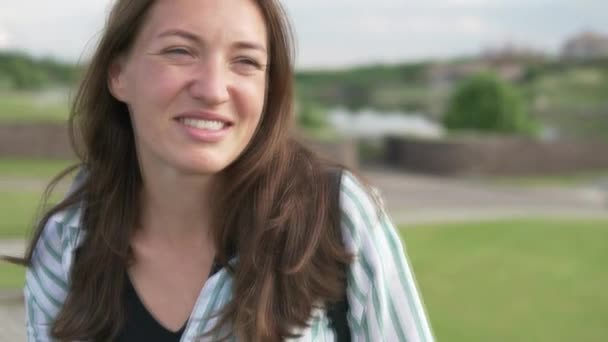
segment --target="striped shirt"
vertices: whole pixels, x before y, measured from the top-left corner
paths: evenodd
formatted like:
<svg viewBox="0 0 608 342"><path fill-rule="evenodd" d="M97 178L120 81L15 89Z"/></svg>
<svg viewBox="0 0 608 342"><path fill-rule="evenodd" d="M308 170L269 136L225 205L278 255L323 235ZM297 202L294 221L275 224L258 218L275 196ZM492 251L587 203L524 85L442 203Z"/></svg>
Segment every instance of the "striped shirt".
<svg viewBox="0 0 608 342"><path fill-rule="evenodd" d="M382 341L434 341L417 286L403 247L394 227L385 211L380 210L355 177L350 173L344 171L340 191L341 220L343 237L346 248L356 257L347 270L347 296L349 307L347 318L353 341L377 342ZM80 227L80 208L57 213L48 221L36 246L31 265L27 270L24 290L26 309L26 321L28 341L53 341L48 332L53 321L62 306L69 288L69 276L75 249L82 241L84 235ZM231 300L232 278L227 269L221 269L207 280L202 288L189 319L181 341L215 341L213 336L202 339L201 335L210 330L217 321L212 316ZM334 332L325 311L316 308L312 313L307 328L296 331L302 336L288 341L335 341ZM219 333L224 337L229 326Z"/></svg>

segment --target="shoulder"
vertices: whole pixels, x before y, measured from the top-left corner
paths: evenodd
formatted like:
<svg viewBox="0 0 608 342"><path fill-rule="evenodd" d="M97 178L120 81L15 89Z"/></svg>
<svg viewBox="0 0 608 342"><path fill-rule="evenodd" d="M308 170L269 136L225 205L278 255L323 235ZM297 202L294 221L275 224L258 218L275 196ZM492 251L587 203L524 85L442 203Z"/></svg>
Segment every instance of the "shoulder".
<svg viewBox="0 0 608 342"><path fill-rule="evenodd" d="M43 230L41 238L44 238L50 240L55 240L60 239L62 243L62 249L65 249L70 244L74 244L78 238L82 229L81 221L82 213L82 204L81 204L62 210L52 215L47 221Z"/></svg>
<svg viewBox="0 0 608 342"><path fill-rule="evenodd" d="M48 337L50 324L62 306L69 289L69 276L75 248L79 242L80 222L80 206L61 211L51 216L46 222L34 248L32 256L26 272L24 291L24 295L27 317L27 333L29 338L37 340L37 336L44 340Z"/></svg>
<svg viewBox="0 0 608 342"><path fill-rule="evenodd" d="M74 249L78 246L82 239L82 228L81 223L82 209L82 205L78 205L58 212L49 217L44 226L34 249L32 264L34 266L40 263L50 263L60 267L62 272L68 273L72 262ZM57 262L49 262L51 260Z"/></svg>
<svg viewBox="0 0 608 342"><path fill-rule="evenodd" d="M51 341L50 330L55 317L61 308L69 290L70 272L75 250L82 240L82 227L81 222L83 203L81 202L75 205L57 212L46 219L34 245L25 276L24 297L26 316L26 328L28 340L45 341Z"/></svg>
<svg viewBox="0 0 608 342"><path fill-rule="evenodd" d="M351 172L345 170L342 174L340 186L340 202L342 230L347 248L352 252L357 253L368 244L373 241L373 235L376 234L382 222L382 219L385 214L379 191L374 188L365 184Z"/></svg>
<svg viewBox="0 0 608 342"><path fill-rule="evenodd" d="M35 246L35 252L43 250L45 246L50 248L58 253L67 252L76 247L81 237L82 226L81 221L83 209L83 201L79 203L59 211L50 216L44 224L40 237ZM82 167L71 184L66 196L73 192L83 181L86 176L86 172Z"/></svg>
<svg viewBox="0 0 608 342"><path fill-rule="evenodd" d="M373 340L385 338L391 341L434 341L407 255L398 232L384 208L378 191L366 186L349 172L345 172L342 178L340 203L342 210L341 221L344 244L355 257L347 271L347 295L352 316L350 321L355 335L371 337Z"/></svg>
<svg viewBox="0 0 608 342"><path fill-rule="evenodd" d="M344 244L348 251L355 257L349 268L348 277L348 294L354 321L360 322L366 309L370 295L373 291L382 291L385 287L385 278L388 270L386 264L392 263L393 256L390 251L394 248L400 248L400 241L383 207L378 191L366 185L350 172L344 171L341 181L340 205L341 209L341 227Z"/></svg>
<svg viewBox="0 0 608 342"><path fill-rule="evenodd" d="M362 300L374 285L375 281L381 276L383 254L382 247L385 237L385 231L382 226L382 218L385 214L377 194L354 175L348 171L344 171L341 181L340 196L341 220L341 228L343 241L346 248L354 257L353 261L349 267L350 274L349 287L356 287L360 293L358 297Z"/></svg>

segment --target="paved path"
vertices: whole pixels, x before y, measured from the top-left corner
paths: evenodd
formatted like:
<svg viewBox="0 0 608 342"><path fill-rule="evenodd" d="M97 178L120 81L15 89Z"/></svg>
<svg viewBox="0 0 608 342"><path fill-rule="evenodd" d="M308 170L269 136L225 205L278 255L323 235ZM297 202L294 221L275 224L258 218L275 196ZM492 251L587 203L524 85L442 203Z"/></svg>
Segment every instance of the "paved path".
<svg viewBox="0 0 608 342"><path fill-rule="evenodd" d="M24 320L25 315L21 290L16 290L12 291L0 291L0 342L25 341ZM18 256L23 254L24 248L24 241L20 240L0 240L0 255L7 255Z"/></svg>
<svg viewBox="0 0 608 342"><path fill-rule="evenodd" d="M404 174L385 170L379 171L372 170L365 173L369 180L381 191L388 209L395 222L406 224L410 223L431 222L454 220L470 220L515 217L543 216L560 217L608 217L608 191L598 186L521 188L492 184L471 180L458 180L445 178Z"/></svg>
<svg viewBox="0 0 608 342"><path fill-rule="evenodd" d="M0 240L0 255L6 255L17 256L23 254L25 249L25 242L20 239L12 239L10 240Z"/></svg>
<svg viewBox="0 0 608 342"><path fill-rule="evenodd" d="M37 178L25 178L21 177L19 178L0 178L0 190L10 192L15 191L40 192L44 191L50 180L44 180ZM69 185L67 181L63 181L58 184L56 191L64 192L67 190Z"/></svg>
<svg viewBox="0 0 608 342"><path fill-rule="evenodd" d="M0 341L5 342L12 342L25 341L24 320L25 315L22 303L22 297L19 292L10 291L10 292L0 293Z"/></svg>
<svg viewBox="0 0 608 342"><path fill-rule="evenodd" d="M410 175L384 170L368 170L365 175L381 192L388 209L395 222L402 224L411 224L425 222L436 222L460 220L474 220L513 217L545 216L558 217L597 217L608 218L608 191L597 186L569 188L518 188L495 185L473 181L457 180L416 175ZM0 294L0 341L24 341L24 312L20 290ZM28 189L36 191L42 190L45 184L32 180L23 180L19 182L6 181L0 181L0 189L9 190L19 190ZM0 254L18 255L23 252L24 242L19 239L9 241L0 241Z"/></svg>

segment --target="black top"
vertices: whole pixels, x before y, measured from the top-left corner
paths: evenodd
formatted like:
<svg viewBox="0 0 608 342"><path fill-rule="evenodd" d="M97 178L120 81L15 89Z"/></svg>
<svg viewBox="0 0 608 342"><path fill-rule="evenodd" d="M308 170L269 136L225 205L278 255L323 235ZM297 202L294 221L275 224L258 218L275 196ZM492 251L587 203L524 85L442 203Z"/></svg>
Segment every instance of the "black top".
<svg viewBox="0 0 608 342"><path fill-rule="evenodd" d="M131 342L135 341L158 342L179 342L186 328L188 322L187 320L178 331L174 332L166 328L158 322L146 308L139 297L128 275L127 274L124 292L124 303L127 316L126 321L116 340L118 342ZM221 265L214 263L211 270L209 278L221 269Z"/></svg>

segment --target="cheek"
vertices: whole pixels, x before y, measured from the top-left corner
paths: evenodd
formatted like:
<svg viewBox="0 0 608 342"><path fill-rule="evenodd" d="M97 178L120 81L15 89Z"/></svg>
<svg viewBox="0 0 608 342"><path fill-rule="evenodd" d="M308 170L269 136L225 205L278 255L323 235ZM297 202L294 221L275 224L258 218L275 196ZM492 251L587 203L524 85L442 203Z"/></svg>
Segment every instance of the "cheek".
<svg viewBox="0 0 608 342"><path fill-rule="evenodd" d="M265 101L266 89L264 78L259 80L250 80L240 83L237 95L239 105L241 107L239 111L250 123L254 127L254 129L261 117Z"/></svg>
<svg viewBox="0 0 608 342"><path fill-rule="evenodd" d="M167 66L159 65L155 63L150 62L146 63L141 63L138 67L133 69L133 77L131 77L130 94L132 100L129 104L131 115L136 135L146 141L156 140L163 130L165 125L166 114L172 100L178 91L180 86L180 77L176 76L175 70L169 70Z"/></svg>
<svg viewBox="0 0 608 342"><path fill-rule="evenodd" d="M131 86L135 91L135 99L139 99L149 104L154 103L163 102L173 97L180 88L183 81L183 76L181 76L179 70L174 70L169 66L151 62L144 62L136 71L136 76L132 79L136 82Z"/></svg>

